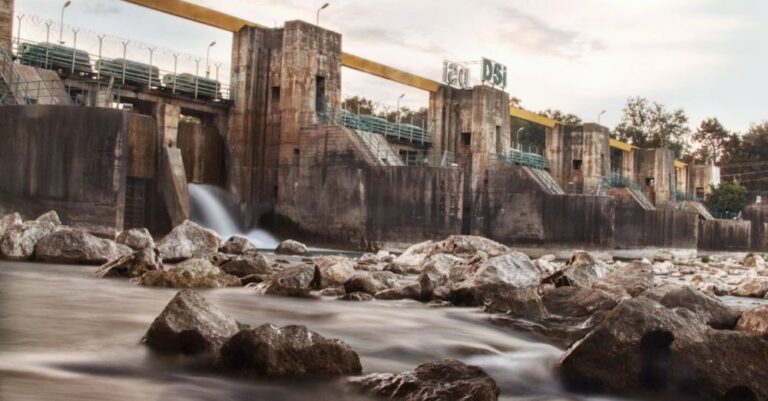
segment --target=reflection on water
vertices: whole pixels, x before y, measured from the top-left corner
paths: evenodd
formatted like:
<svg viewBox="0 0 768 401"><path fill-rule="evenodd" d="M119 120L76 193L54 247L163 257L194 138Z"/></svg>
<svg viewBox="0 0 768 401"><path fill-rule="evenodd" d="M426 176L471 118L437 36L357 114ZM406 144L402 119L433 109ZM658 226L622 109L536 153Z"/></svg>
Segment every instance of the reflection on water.
<svg viewBox="0 0 768 401"><path fill-rule="evenodd" d="M0 262L0 400L320 400L361 399L356 395L345 395L339 380L325 380L309 382L236 380L184 369L149 354L138 342L151 323L176 292L172 290L142 288L119 280L99 280L93 277L94 267L48 265ZM446 357L454 357L483 367L499 382L503 400L583 400L588 399L563 393L550 371L561 350L489 323L487 315L470 308L433 308L411 301L383 301L352 303L330 300L276 298L254 295L251 290L239 288L205 292L204 296L239 321L253 325L269 322L280 325L303 324L325 336L339 338L350 344L360 355L365 373L408 370L421 363Z"/></svg>

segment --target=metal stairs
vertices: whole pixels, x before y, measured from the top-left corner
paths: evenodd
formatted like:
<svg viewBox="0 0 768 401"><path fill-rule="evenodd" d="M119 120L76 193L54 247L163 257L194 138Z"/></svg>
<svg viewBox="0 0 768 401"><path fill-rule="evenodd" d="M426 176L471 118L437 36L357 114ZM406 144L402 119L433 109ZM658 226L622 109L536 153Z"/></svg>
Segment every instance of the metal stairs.
<svg viewBox="0 0 768 401"><path fill-rule="evenodd" d="M656 210L656 208L653 204L643 192L639 189L629 186L631 187L626 187L627 190L643 209L648 210Z"/></svg>
<svg viewBox="0 0 768 401"><path fill-rule="evenodd" d="M536 168L527 167L523 167L523 170L526 171L530 178L531 178L543 188L546 193L554 195L562 195L566 193L557 183L549 173L545 170L540 169Z"/></svg>
<svg viewBox="0 0 768 401"><path fill-rule="evenodd" d="M390 166L403 166L404 164L398 155L393 151L385 137L382 135L360 130L351 130L355 133L354 137L369 160L375 165Z"/></svg>
<svg viewBox="0 0 768 401"><path fill-rule="evenodd" d="M28 84L17 69L9 52L0 46L0 105L20 105L29 104L30 100L24 94L27 92Z"/></svg>

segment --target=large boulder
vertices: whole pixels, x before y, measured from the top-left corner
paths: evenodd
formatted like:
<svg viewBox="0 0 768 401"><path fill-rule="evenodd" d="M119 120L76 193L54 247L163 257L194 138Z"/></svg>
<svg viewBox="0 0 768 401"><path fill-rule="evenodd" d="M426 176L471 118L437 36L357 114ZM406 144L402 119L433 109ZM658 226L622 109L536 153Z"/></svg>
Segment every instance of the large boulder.
<svg viewBox="0 0 768 401"><path fill-rule="evenodd" d="M19 225L15 225L8 228L0 241L0 255L8 259L15 260L27 260L32 258L35 251L35 247L40 239L56 231L58 226L46 221L27 221Z"/></svg>
<svg viewBox="0 0 768 401"><path fill-rule="evenodd" d="M237 256L222 264L220 267L224 272L241 278L252 275L257 275L268 276L274 272L265 256L257 252L249 252L243 255Z"/></svg>
<svg viewBox="0 0 768 401"><path fill-rule="evenodd" d="M380 291L375 294L375 299L386 300L399 300L406 299L421 300L421 286L417 283L409 283L411 284L398 285L397 287Z"/></svg>
<svg viewBox="0 0 768 401"><path fill-rule="evenodd" d="M620 300L637 296L654 287L654 279L653 268L651 264L639 262L634 262L628 265L620 267L604 276L603 279L593 285L593 288L602 290L612 295L615 299Z"/></svg>
<svg viewBox="0 0 768 401"><path fill-rule="evenodd" d="M470 257L480 252L485 254L492 258L506 254L511 251L507 246L483 237L468 235L454 235L447 238L446 240L436 244L436 248L434 252L441 253L446 253L461 256Z"/></svg>
<svg viewBox="0 0 768 401"><path fill-rule="evenodd" d="M224 343L241 329L242 325L226 315L209 303L197 292L190 290L184 290L177 293L151 325L143 340L146 345L155 352L172 355L181 354L185 355L208 354L215 356Z"/></svg>
<svg viewBox="0 0 768 401"><path fill-rule="evenodd" d="M147 247L134 253L109 262L101 266L97 272L97 276L101 278L138 278L151 271L163 270L163 263L156 248Z"/></svg>
<svg viewBox="0 0 768 401"><path fill-rule="evenodd" d="M608 273L607 267L600 261L591 254L585 251L576 251L572 257L568 266L546 279L553 283L558 287L563 286L572 286L584 288L590 288L596 283L602 280Z"/></svg>
<svg viewBox="0 0 768 401"><path fill-rule="evenodd" d="M61 220L56 211L49 211L39 216L35 221L39 223L47 223L57 227L63 224L62 223Z"/></svg>
<svg viewBox="0 0 768 401"><path fill-rule="evenodd" d="M483 297L482 302L484 306L484 310L489 313L499 313L504 314L510 317L535 320L544 318L549 314L544 304L535 287L518 287L505 283L495 283L486 285L482 294Z"/></svg>
<svg viewBox="0 0 768 401"><path fill-rule="evenodd" d="M642 295L655 300L667 308L684 308L694 312L695 316L701 319L703 323L717 329L733 329L740 317L740 313L724 303L717 298L690 286L684 286L669 284L665 284L652 289Z"/></svg>
<svg viewBox="0 0 768 401"><path fill-rule="evenodd" d="M768 277L759 276L752 274L745 277L733 291L730 295L744 297L764 298L768 292Z"/></svg>
<svg viewBox="0 0 768 401"><path fill-rule="evenodd" d="M500 391L494 380L480 367L465 364L461 361L450 359L445 359L420 365L414 370L397 374L389 373L372 374L348 380L349 386L369 396L395 401L494 401L498 399Z"/></svg>
<svg viewBox="0 0 768 401"><path fill-rule="evenodd" d="M453 283L450 296L452 303L457 305L480 306L486 303L498 294L499 285L509 288L518 288L535 287L539 285L543 275L541 270L533 264L528 256L519 252L510 252L501 256L494 257L483 263L479 263L467 271L465 280Z"/></svg>
<svg viewBox="0 0 768 401"><path fill-rule="evenodd" d="M355 273L354 265L351 260L343 256L322 256L313 258L317 271L318 277L314 284L316 289L323 289L329 287L344 285Z"/></svg>
<svg viewBox="0 0 768 401"><path fill-rule="evenodd" d="M278 255L309 256L310 252L307 246L299 242L294 240L289 239L280 243L274 252Z"/></svg>
<svg viewBox="0 0 768 401"><path fill-rule="evenodd" d="M468 267L463 259L447 254L435 254L426 259L422 265L417 280L420 285L421 297L422 301L429 301L435 298L441 299L448 296L450 292L450 286L453 281L459 281L465 278L465 274ZM437 291L437 296L434 295Z"/></svg>
<svg viewBox="0 0 768 401"><path fill-rule="evenodd" d="M768 337L768 305L762 305L746 311L742 314L736 325L736 330L750 333L761 336L765 338Z"/></svg>
<svg viewBox="0 0 768 401"><path fill-rule="evenodd" d="M227 254L242 255L251 252L257 252L258 250L256 246L247 238L239 235L234 235L221 246L220 251Z"/></svg>
<svg viewBox="0 0 768 401"><path fill-rule="evenodd" d="M367 272L361 271L352 275L344 284L345 289L347 293L360 292L366 293L372 295L384 290L394 288L397 286L398 282L397 277L394 273L387 271L383 271Z"/></svg>
<svg viewBox="0 0 768 401"><path fill-rule="evenodd" d="M422 266L425 261L435 249L435 243L432 241L427 241L421 243L415 244L406 249L402 254L395 258L392 264L394 269L398 271L413 272L419 272Z"/></svg>
<svg viewBox="0 0 768 401"><path fill-rule="evenodd" d="M757 400L768 399L768 383L765 379L765 373L768 368L768 347L763 339L751 334L733 331L716 330L702 323L690 310L683 308L670 309L647 297L638 297L623 301L586 337L571 347L558 363L559 374L568 389L626 395L641 392L654 392L659 398L672 399L681 398L703 400ZM738 395L744 398L732 398Z"/></svg>
<svg viewBox="0 0 768 401"><path fill-rule="evenodd" d="M119 244L125 245L135 250L141 250L147 248L155 248L155 242L148 229L144 228L131 228L120 233L115 241Z"/></svg>
<svg viewBox="0 0 768 401"><path fill-rule="evenodd" d="M38 241L35 248L35 259L44 262L65 263L100 264L132 254L132 249L124 245L118 244L111 240L97 237L79 229L62 229L45 236Z"/></svg>
<svg viewBox="0 0 768 401"><path fill-rule="evenodd" d="M23 220L19 213L10 213L0 218L0 240L4 236L5 232L12 227L16 226L20 226L23 224Z"/></svg>
<svg viewBox="0 0 768 401"><path fill-rule="evenodd" d="M315 277L315 266L303 265L285 269L275 274L265 282L259 283L256 287L256 291L261 294L267 295L288 296L308 296L312 289L312 283Z"/></svg>
<svg viewBox="0 0 768 401"><path fill-rule="evenodd" d="M585 317L590 316L597 311L607 311L612 309L618 304L610 295L600 290L575 287L565 286L555 288L545 293L542 298L548 312L558 316L571 317Z"/></svg>
<svg viewBox="0 0 768 401"><path fill-rule="evenodd" d="M169 262L175 262L192 258L197 252L204 252L215 253L219 250L220 239L217 233L213 231L200 226L188 220L175 227L175 228L158 242L157 246L164 261Z"/></svg>
<svg viewBox="0 0 768 401"><path fill-rule="evenodd" d="M254 328L243 329L229 339L222 347L220 360L223 367L245 375L268 376L294 376L317 375L328 376L360 374L362 369L358 355L350 346L338 339L327 339L303 326L294 325L282 327L265 324Z"/></svg>
<svg viewBox="0 0 768 401"><path fill-rule="evenodd" d="M138 281L140 285L152 287L179 288L216 288L240 286L241 282L239 278L229 274L225 273L205 259L188 259L183 262L164 270L157 270L148 272L142 276Z"/></svg>

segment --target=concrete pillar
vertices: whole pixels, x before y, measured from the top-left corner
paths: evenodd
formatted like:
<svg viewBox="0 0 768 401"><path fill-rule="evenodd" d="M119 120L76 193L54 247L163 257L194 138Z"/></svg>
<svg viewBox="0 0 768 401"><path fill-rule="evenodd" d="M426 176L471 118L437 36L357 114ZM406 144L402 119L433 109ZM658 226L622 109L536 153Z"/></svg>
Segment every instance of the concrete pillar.
<svg viewBox="0 0 768 401"><path fill-rule="evenodd" d="M156 106L156 118L158 125L158 139L159 143L158 150L164 147L168 147L172 148L177 146L178 131L179 121L181 113L181 108L177 105L161 103Z"/></svg>
<svg viewBox="0 0 768 401"><path fill-rule="evenodd" d="M160 170L158 173L158 188L166 207L172 225L176 226L190 218L190 204L185 171L180 149L169 147L163 147L160 152Z"/></svg>
<svg viewBox="0 0 768 401"><path fill-rule="evenodd" d="M0 46L10 52L12 46L14 11L14 0L0 0Z"/></svg>

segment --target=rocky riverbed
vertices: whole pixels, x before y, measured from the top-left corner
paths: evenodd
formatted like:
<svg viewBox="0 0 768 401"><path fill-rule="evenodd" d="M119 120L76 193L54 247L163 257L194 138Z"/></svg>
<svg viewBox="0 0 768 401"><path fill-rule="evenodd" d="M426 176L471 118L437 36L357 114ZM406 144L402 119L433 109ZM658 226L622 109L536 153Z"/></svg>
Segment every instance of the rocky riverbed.
<svg viewBox="0 0 768 401"><path fill-rule="evenodd" d="M536 393L560 398L561 387L571 392L657 399L751 400L768 399L768 387L762 378L768 359L768 311L760 305L768 292L768 269L761 255L750 255L740 260L713 257L682 259L660 251L652 260L602 261L585 251L575 251L568 261L546 256L536 259L482 237L458 236L414 245L398 255L382 252L357 256L313 256L306 245L286 240L272 253L261 253L243 237L233 237L224 242L216 233L186 221L156 243L146 230L128 230L112 242L60 224L54 212L26 222L14 214L0 219L0 253L5 259L101 265L93 276L108 285L131 286L170 295L137 341L175 369L240 382L276 383L301 378L302 383L333 383L335 395L410 400L454 399L487 400ZM538 367L552 380L547 391L531 391L525 383L498 376L498 370L514 372L515 361L505 368L500 360L489 363L501 351L489 342L458 352L434 352L431 358L416 358L411 366L367 366L367 357L341 328L329 334L321 326L278 317L253 321L247 313L231 314L208 298L214 293L232 293L272 302L301 302L320 314L340 308L376 308L385 304L420 312L397 318L418 320L421 314L482 310L494 333L539 342L555 355ZM444 342L451 334L434 332L417 323L419 342ZM376 339L377 326L404 323L376 320L369 338Z"/></svg>

